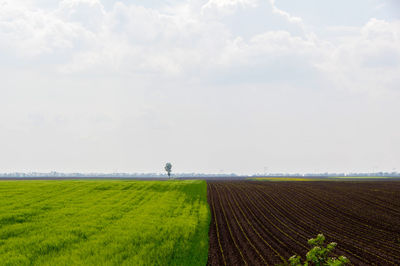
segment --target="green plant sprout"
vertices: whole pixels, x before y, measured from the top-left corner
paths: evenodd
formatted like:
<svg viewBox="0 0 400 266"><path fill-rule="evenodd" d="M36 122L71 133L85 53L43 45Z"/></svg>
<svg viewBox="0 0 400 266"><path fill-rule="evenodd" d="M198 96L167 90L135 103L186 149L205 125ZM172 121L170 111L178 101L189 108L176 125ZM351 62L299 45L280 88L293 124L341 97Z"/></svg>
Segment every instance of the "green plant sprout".
<svg viewBox="0 0 400 266"><path fill-rule="evenodd" d="M303 263L301 257L297 255L295 255L289 258L289 265L294 266L309 266L307 265L324 266L328 265L331 266L341 266L349 263L349 259L344 256L339 256L338 258L334 257L329 257L330 251L331 253L338 244L334 242L329 243L325 248L324 245L325 238L323 234L318 234L316 238L310 239L308 240L308 244L312 247L310 251L306 254L306 259Z"/></svg>

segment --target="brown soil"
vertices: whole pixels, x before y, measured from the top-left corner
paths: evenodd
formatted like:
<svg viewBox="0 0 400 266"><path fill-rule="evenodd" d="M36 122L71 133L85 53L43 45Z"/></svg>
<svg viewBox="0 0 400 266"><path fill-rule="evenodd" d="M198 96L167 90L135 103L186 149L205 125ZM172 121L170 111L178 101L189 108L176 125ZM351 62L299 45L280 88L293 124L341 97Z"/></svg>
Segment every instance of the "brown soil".
<svg viewBox="0 0 400 266"><path fill-rule="evenodd" d="M355 265L400 265L400 182L280 182L254 181L208 181L208 196L212 217L209 234L210 240L208 265L268 265L285 264L290 256L297 254L304 257L309 248L307 240L314 237L319 233L323 233L327 239L326 243L337 242L338 244L334 256L345 255Z"/></svg>

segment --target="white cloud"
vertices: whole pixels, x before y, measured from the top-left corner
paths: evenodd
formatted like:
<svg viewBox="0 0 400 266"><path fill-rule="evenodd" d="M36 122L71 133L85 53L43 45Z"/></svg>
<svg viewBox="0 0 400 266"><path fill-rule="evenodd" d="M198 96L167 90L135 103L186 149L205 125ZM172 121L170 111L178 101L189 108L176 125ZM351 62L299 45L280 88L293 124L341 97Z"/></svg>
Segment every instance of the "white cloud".
<svg viewBox="0 0 400 266"><path fill-rule="evenodd" d="M354 91L364 91L368 93L384 93L390 90L398 90L399 79L400 75L400 21L388 22L371 18L369 22L352 35L347 37L342 38L340 43L337 43L331 53L327 53L327 58L319 64L324 72L331 77L332 82L338 82L338 85Z"/></svg>
<svg viewBox="0 0 400 266"><path fill-rule="evenodd" d="M277 14L278 14L286 19L290 22L298 24L302 26L303 26L303 20L299 17L293 16L287 12L280 9L275 5L276 1L274 0L270 0L270 3L273 9L273 12Z"/></svg>
<svg viewBox="0 0 400 266"><path fill-rule="evenodd" d="M78 73L84 71L95 71L134 74L152 74L164 77L182 78L196 75L206 78L213 73L228 73L233 69L241 71L243 78L256 68L272 70L271 62L280 62L282 69L299 68L302 64L305 69L318 69L321 73L329 76L341 85L353 89L370 91L382 88L393 88L397 79L399 55L399 22L389 22L372 18L363 28L351 27L351 36L344 27L334 29L337 35L344 34L334 42L325 41L314 34L309 33L304 36L295 36L284 30L267 31L245 39L225 26L223 20L210 19L195 14L191 7L182 13L182 5L175 15L170 7L167 14L164 9L153 9L135 5L128 5L118 2L107 12L98 0L63 0L55 10L30 9L20 5L14 5L10 2L4 2L0 14L0 31L1 45L5 50L12 51L19 57L36 56L39 62L42 55L52 55L51 67L57 69L64 73ZM219 9L232 6L244 6L248 8L256 8L257 2L244 0L232 1L217 1L209 0L201 9ZM274 0L270 0L272 11L292 22L303 25L303 20L277 8ZM373 73L379 73L379 78L374 77Z"/></svg>
<svg viewBox="0 0 400 266"><path fill-rule="evenodd" d="M90 31L79 25L66 21L55 15L55 13L37 9L31 9L21 6L12 4L12 2L5 2L0 12L0 45L7 51L12 51L16 56L21 58L42 55L70 49L77 48L78 44L82 45L88 42L93 36Z"/></svg>
<svg viewBox="0 0 400 266"><path fill-rule="evenodd" d="M204 15L208 17L214 17L224 15L232 14L239 8L254 7L252 8L257 7L258 3L258 0L209 0L207 3L202 6L201 11L202 15Z"/></svg>
<svg viewBox="0 0 400 266"><path fill-rule="evenodd" d="M77 23L77 24L81 25L86 29L92 31L99 31L102 27L105 22L105 16L106 14L103 6L99 0L64 0L59 3L59 7L55 13L55 16L67 22Z"/></svg>

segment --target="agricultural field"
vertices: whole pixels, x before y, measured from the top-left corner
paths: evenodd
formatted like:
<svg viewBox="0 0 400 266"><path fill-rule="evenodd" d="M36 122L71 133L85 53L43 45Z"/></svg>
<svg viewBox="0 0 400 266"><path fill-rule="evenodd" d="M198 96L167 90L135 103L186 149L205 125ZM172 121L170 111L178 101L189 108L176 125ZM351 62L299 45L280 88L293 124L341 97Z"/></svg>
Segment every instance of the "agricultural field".
<svg viewBox="0 0 400 266"><path fill-rule="evenodd" d="M209 265L268 265L284 264L289 257L295 254L304 257L309 248L307 240L314 237L319 233L323 233L329 242L333 241L338 243L334 256L345 255L354 265L399 265L400 261L400 182L355 182L351 181L283 182L248 181L208 181L208 199L212 215L209 234L210 242L208 260Z"/></svg>
<svg viewBox="0 0 400 266"><path fill-rule="evenodd" d="M299 177L258 177L256 178L249 178L246 180L255 181L272 181L276 182L283 181L321 181L324 179L311 178L303 177L305 178Z"/></svg>
<svg viewBox="0 0 400 266"><path fill-rule="evenodd" d="M389 181L396 180L400 181L400 177L388 177L366 176L337 176L315 177L287 177L281 176L283 177L255 177L247 178L247 180L254 181L275 181L273 182L280 181L345 181L343 180L350 181Z"/></svg>
<svg viewBox="0 0 400 266"><path fill-rule="evenodd" d="M203 265L207 264L208 234L210 215L207 200L207 189L205 181L37 181L1 181L0 186L0 265Z"/></svg>

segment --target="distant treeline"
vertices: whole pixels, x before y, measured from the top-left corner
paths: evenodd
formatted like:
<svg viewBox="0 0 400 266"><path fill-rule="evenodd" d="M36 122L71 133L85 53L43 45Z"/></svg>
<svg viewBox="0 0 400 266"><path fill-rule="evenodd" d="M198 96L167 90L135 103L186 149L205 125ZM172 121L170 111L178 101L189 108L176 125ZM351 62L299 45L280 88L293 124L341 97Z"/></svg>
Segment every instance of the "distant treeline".
<svg viewBox="0 0 400 266"><path fill-rule="evenodd" d="M239 175L234 173L226 174L219 173L219 174L189 173L177 173L171 174L173 178L222 178L241 179L251 177L316 177L314 178L323 177L341 177L345 176L354 177L400 177L400 172L374 172L372 173L308 173L304 174L298 173L259 173L252 175ZM65 173L53 171L48 173L36 172L31 172L25 173L21 172L5 173L0 173L0 178L46 178L44 177L53 178L168 178L167 174L161 173Z"/></svg>
<svg viewBox="0 0 400 266"><path fill-rule="evenodd" d="M395 171L393 172L382 172L360 173L352 173L354 172L348 173L307 173L303 174L297 173L279 173L257 174L250 176L252 177L347 177L396 177L400 177L400 173Z"/></svg>
<svg viewBox="0 0 400 266"><path fill-rule="evenodd" d="M5 173L0 173L0 177L7 178L19 178L17 177L26 178L46 177L63 178L75 178L73 177L82 178L168 178L168 175L163 173L65 173L53 171L48 173L36 172L31 172L25 173L21 172ZM176 173L171 175L172 177L177 178L182 178L191 177L196 178L219 177L237 177L239 176L233 173L227 174L215 174L193 173Z"/></svg>

